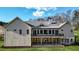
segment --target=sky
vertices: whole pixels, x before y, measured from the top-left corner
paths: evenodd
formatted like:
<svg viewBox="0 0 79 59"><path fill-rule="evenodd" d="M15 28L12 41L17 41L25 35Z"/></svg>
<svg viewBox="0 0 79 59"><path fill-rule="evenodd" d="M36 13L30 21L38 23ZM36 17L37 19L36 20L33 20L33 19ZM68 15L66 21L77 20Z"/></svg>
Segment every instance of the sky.
<svg viewBox="0 0 79 59"><path fill-rule="evenodd" d="M45 18L43 17L53 16L57 14L63 13L67 13L68 11L68 14L71 14L73 10L79 9L79 7L0 7L0 21L6 22L10 22L12 20L16 17L18 16L19 17L24 21L28 21L30 19Z"/></svg>

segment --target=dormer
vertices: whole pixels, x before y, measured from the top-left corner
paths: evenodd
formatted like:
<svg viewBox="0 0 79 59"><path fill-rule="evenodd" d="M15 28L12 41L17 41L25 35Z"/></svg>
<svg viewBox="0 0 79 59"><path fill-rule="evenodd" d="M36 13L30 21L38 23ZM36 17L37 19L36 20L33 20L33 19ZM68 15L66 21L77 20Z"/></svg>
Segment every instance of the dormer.
<svg viewBox="0 0 79 59"><path fill-rule="evenodd" d="M45 26L45 25L41 23L39 26Z"/></svg>
<svg viewBox="0 0 79 59"><path fill-rule="evenodd" d="M52 21L51 24L56 24L58 22L56 21Z"/></svg>

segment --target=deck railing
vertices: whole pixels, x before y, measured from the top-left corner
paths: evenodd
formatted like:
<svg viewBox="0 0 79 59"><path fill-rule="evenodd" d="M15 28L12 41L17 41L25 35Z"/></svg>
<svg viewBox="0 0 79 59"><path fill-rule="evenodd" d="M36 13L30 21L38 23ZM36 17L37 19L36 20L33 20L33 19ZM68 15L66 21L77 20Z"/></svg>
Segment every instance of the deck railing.
<svg viewBox="0 0 79 59"><path fill-rule="evenodd" d="M32 34L32 36L64 36L64 34Z"/></svg>

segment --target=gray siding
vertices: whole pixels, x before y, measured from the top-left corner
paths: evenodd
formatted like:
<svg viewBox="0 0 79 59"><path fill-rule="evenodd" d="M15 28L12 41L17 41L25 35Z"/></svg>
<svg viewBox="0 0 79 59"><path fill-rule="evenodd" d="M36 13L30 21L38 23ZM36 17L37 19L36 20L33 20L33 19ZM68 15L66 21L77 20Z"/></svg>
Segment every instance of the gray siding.
<svg viewBox="0 0 79 59"><path fill-rule="evenodd" d="M5 35L4 46L31 46L31 27L24 23L20 20L16 20L10 24L6 29ZM22 30L22 34L19 34L19 30L21 29ZM29 29L29 34L27 34L27 29ZM16 31L13 30L16 29Z"/></svg>
<svg viewBox="0 0 79 59"><path fill-rule="evenodd" d="M72 28L70 24L66 24L60 28L59 31L60 33L64 34L64 39L63 43L68 44L74 43L75 39L74 41L75 37L74 39L74 34L75 33L71 32ZM65 39L68 39L69 41L70 42L65 42ZM71 42L71 38L73 41L74 42ZM63 32L62 30L63 28Z"/></svg>

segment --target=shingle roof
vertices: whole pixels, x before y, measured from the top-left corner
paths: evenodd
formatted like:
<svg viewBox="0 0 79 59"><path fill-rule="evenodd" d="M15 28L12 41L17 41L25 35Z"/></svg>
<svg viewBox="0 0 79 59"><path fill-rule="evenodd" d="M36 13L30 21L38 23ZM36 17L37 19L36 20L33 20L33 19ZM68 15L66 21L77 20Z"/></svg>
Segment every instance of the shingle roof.
<svg viewBox="0 0 79 59"><path fill-rule="evenodd" d="M68 22L63 22L63 23L56 21L51 21L45 20L41 20L37 21L39 20L34 20L25 22L23 21L18 17L17 17L13 19L6 27L11 23L15 21L16 20L20 20L26 24L28 24L30 27L35 28L59 28L63 26L63 25L67 23ZM53 22L53 23L52 24L52 22ZM41 26L42 25L44 26Z"/></svg>
<svg viewBox="0 0 79 59"><path fill-rule="evenodd" d="M61 22L54 23L52 24L51 22L47 21L28 21L26 22L34 26L32 27L34 28L59 28L63 26L65 23L66 25L66 22L60 23ZM42 24L44 26L39 26Z"/></svg>

